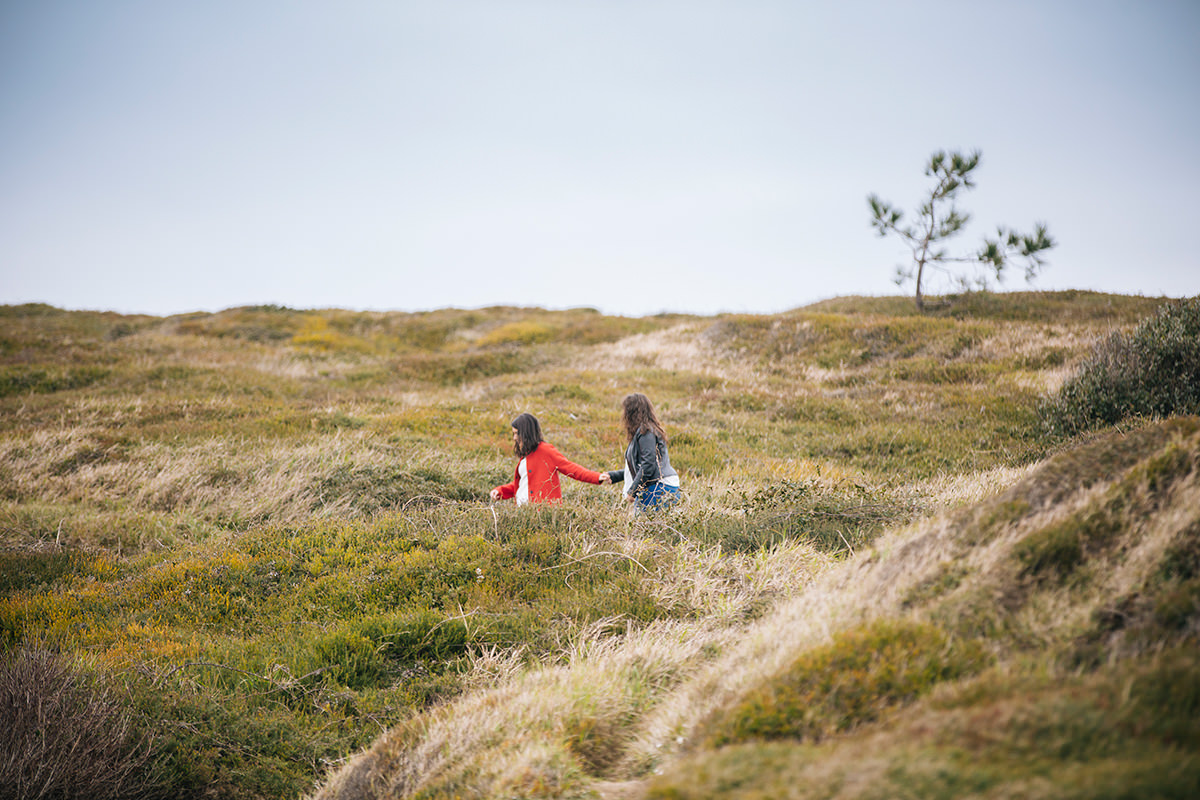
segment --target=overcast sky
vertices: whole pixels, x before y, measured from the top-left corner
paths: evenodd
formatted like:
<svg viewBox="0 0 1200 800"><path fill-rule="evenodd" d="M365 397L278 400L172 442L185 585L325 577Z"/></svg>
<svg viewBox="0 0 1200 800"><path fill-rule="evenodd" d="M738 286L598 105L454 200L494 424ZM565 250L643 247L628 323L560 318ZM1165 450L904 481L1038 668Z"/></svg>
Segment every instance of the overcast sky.
<svg viewBox="0 0 1200 800"><path fill-rule="evenodd" d="M1059 243L1035 286L1179 297L1200 293L1196 197L1200 183L1200 2L1193 0L880 1L666 0L341 0L332 3L295 0L11 0L0 4L0 302L166 314L252 304L406 310L494 305L593 306L609 313L779 311L837 295L909 293L891 281L907 250L871 232L866 196L873 192L912 212L927 184L922 165L936 149L982 150L976 189L961 200L977 221L954 248L967 253L1000 222L1024 230L1044 220ZM1004 286L1026 288L1018 269Z"/></svg>

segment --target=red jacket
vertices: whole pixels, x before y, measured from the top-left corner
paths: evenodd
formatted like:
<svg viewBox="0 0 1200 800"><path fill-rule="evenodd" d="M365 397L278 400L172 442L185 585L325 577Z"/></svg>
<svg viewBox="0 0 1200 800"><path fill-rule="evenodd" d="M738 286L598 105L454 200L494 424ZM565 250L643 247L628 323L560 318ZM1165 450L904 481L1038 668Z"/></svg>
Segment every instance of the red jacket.
<svg viewBox="0 0 1200 800"><path fill-rule="evenodd" d="M589 470L568 460L550 443L543 441L530 453L525 457L530 502L556 501L561 499L561 488L558 473L561 472L578 481L594 484L600 484L600 473ZM512 482L498 487L502 499L512 498L517 494L520 478L520 463L518 462Z"/></svg>

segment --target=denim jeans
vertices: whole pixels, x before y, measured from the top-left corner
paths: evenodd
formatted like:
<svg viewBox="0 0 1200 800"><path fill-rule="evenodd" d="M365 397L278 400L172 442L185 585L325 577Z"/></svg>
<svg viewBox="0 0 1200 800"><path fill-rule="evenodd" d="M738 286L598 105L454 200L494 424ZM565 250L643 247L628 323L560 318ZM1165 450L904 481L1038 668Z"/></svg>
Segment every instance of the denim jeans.
<svg viewBox="0 0 1200 800"><path fill-rule="evenodd" d="M670 486L658 481L644 485L636 498L638 509L642 511L668 508L678 502L680 491L678 487Z"/></svg>

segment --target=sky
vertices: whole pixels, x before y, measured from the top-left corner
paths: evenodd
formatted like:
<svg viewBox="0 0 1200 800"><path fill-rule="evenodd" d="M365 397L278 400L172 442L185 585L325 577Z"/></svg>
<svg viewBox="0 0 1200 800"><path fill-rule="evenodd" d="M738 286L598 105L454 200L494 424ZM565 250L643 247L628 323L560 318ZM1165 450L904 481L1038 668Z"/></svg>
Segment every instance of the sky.
<svg viewBox="0 0 1200 800"><path fill-rule="evenodd" d="M1032 285L1012 268L1000 289L1074 289L1178 298L1200 293L1195 197L1200 181L1200 3L1195 0L844 0L835 3L798 0L172 0L6 0L0 4L0 305L42 301L59 307L162 315L252 305L410 311L491 306L593 307L610 314L777 312L834 296L912 294L892 278L910 256L898 240L873 233L866 197L874 192L912 215L930 184L922 169L935 150L982 151L975 187L958 202L975 220L949 248L967 255L999 224L1025 231L1043 220L1058 243Z"/></svg>

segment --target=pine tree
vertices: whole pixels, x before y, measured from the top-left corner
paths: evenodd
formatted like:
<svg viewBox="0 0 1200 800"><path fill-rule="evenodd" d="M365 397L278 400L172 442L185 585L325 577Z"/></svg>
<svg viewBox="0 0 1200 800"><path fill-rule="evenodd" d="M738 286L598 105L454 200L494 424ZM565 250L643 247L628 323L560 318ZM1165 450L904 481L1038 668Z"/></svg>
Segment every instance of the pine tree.
<svg viewBox="0 0 1200 800"><path fill-rule="evenodd" d="M977 150L966 156L959 152L936 151L925 166L925 174L936 180L913 223L903 225L904 213L873 194L867 198L872 212L871 224L882 237L894 232L912 252L912 265L897 268L896 283L901 286L911 280L915 282L915 300L918 309L924 310L923 286L929 268L954 276L962 285L971 285L968 276L954 273L946 265L952 263L969 263L986 268L1000 282L1011 258L1024 260L1026 282L1030 280L1046 265L1042 253L1056 246L1044 223L1035 223L1033 234L1021 234L1000 225L996 239L985 238L981 248L969 256L952 256L940 244L959 233L970 220L970 214L958 210L955 204L960 191L974 188L973 173L980 163L981 152ZM977 282L986 287L985 277Z"/></svg>

